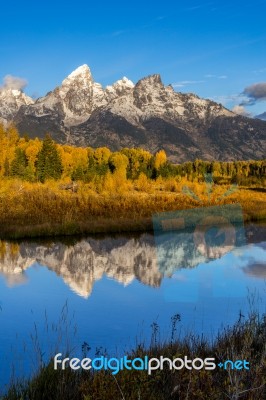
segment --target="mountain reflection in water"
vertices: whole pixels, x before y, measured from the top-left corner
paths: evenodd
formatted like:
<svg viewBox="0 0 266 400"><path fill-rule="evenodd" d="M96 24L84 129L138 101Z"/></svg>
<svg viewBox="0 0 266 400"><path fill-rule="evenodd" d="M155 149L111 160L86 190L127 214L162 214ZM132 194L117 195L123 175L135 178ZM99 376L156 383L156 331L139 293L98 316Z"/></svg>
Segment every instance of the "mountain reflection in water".
<svg viewBox="0 0 266 400"><path fill-rule="evenodd" d="M146 286L159 287L164 276L171 277L178 270L185 268L194 268L207 261L201 253L200 257L195 248L187 248L189 242L187 238L188 233L183 232L175 236L175 243L173 247L156 248L154 238L151 234L146 233L136 237L117 236L100 238L86 238L71 244L65 244L61 242L52 242L48 243L27 241L19 243L0 242L0 274L5 277L7 285L10 286L27 283L26 270L36 263L46 267L54 272L63 279L66 284L76 293L86 299L91 295L94 283L101 279L104 275L128 286L135 278ZM247 230L247 238L249 243L257 243L255 253L260 255L257 260L247 251L249 245L233 250L240 261L245 258L241 264L242 271L251 276L262 279L266 279L266 258L265 229L250 226ZM162 253L164 258L164 270L158 267L158 257L162 257ZM210 268L215 261L209 261ZM225 252L221 251L222 257Z"/></svg>

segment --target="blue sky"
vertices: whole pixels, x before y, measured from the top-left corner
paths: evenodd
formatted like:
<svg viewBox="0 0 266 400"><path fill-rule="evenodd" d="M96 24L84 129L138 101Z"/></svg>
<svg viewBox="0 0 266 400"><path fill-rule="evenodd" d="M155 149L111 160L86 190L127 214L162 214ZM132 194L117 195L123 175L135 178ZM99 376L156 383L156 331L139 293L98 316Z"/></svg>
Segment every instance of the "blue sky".
<svg viewBox="0 0 266 400"><path fill-rule="evenodd" d="M24 78L29 82L25 90L27 94L37 96L43 95L60 83L75 68L85 63L90 66L94 79L104 85L110 84L125 75L134 81L153 73L160 73L165 84L172 83L177 91L197 93L201 97L214 99L230 108L245 102L246 111L256 114L266 111L266 93L257 98L253 84L265 84L262 88L266 92L266 0L242 1L209 1L189 0L185 2L178 1L146 2L137 0L133 2L108 1L94 2L79 0L74 1L48 0L38 3L32 0L2 2L1 7L0 42L0 81L8 74ZM245 95L240 96L248 86Z"/></svg>

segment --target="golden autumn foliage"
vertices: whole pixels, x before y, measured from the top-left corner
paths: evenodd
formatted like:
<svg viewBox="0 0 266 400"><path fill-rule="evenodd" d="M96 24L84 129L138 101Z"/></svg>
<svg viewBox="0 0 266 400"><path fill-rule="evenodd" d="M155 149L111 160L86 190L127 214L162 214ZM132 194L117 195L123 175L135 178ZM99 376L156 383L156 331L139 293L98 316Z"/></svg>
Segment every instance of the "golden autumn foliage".
<svg viewBox="0 0 266 400"><path fill-rule="evenodd" d="M163 150L161 150L155 154L155 157L154 166L156 170L160 170L158 169L163 166L167 161L167 157L165 151Z"/></svg>
<svg viewBox="0 0 266 400"><path fill-rule="evenodd" d="M151 180L142 174L134 184L127 181L121 190L121 184L115 179L115 175L109 172L97 182L84 183L80 182L75 186L66 178L60 181L48 180L43 184L38 182L34 183L27 182L16 179L0 181L0 238L9 237L15 237L80 234L100 232L119 232L152 229L152 216L158 212L209 206L221 204L228 204L241 203L245 221L266 219L266 193L259 190L241 188L230 196L222 198L223 194L229 189L230 185L216 185L210 199L206 194L206 184L193 183L186 180ZM190 197L183 192L183 186L187 186L197 195L201 202ZM220 197L221 201L217 202Z"/></svg>
<svg viewBox="0 0 266 400"><path fill-rule="evenodd" d="M46 235L136 230L151 229L151 216L157 212L217 205L217 199L221 199L221 204L234 203L242 204L245 220L266 220L266 160L254 161L222 162L207 162L200 160L177 165L169 164L165 151L159 151L154 155L143 149L124 149L114 152L105 147L94 149L55 144L48 138L49 145L60 161L59 178L38 180L38 176L42 171L39 161L41 150L44 163L43 141L37 138L33 139L20 138L14 126L6 128L0 125L0 238L5 236L16 237ZM210 171L213 177L211 194L207 195L210 185L204 181ZM235 182L239 184L238 190L225 197L224 195ZM184 187L188 192L196 194L194 198L184 193Z"/></svg>

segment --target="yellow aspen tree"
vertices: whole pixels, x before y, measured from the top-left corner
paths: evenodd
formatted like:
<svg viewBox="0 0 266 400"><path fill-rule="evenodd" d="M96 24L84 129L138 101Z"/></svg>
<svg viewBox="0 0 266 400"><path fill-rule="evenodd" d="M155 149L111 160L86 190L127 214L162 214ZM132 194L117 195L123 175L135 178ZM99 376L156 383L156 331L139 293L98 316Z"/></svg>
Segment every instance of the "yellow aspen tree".
<svg viewBox="0 0 266 400"><path fill-rule="evenodd" d="M167 158L166 154L164 150L161 150L155 154L155 157L154 166L157 171L159 171L157 170L167 162Z"/></svg>

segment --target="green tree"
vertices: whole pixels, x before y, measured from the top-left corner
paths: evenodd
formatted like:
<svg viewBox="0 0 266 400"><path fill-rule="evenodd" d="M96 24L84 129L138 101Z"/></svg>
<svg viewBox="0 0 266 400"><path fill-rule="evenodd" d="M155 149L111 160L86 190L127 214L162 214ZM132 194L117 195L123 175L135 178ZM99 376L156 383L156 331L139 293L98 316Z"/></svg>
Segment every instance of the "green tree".
<svg viewBox="0 0 266 400"><path fill-rule="evenodd" d="M6 177L10 175L10 164L8 158L6 157L4 164L4 176L6 176Z"/></svg>
<svg viewBox="0 0 266 400"><path fill-rule="evenodd" d="M36 169L37 179L43 182L47 179L50 178L57 180L61 177L63 169L61 159L55 144L52 139L50 135L47 134L44 139L42 146L37 158L36 165Z"/></svg>
<svg viewBox="0 0 266 400"><path fill-rule="evenodd" d="M85 180L86 174L87 171L80 165L76 167L73 171L71 175L71 179L74 181L83 180Z"/></svg>
<svg viewBox="0 0 266 400"><path fill-rule="evenodd" d="M22 178L22 179L25 178L25 173L27 165L27 160L26 155L24 150L18 147L15 151L15 157L12 162L11 165L11 176L16 176Z"/></svg>

